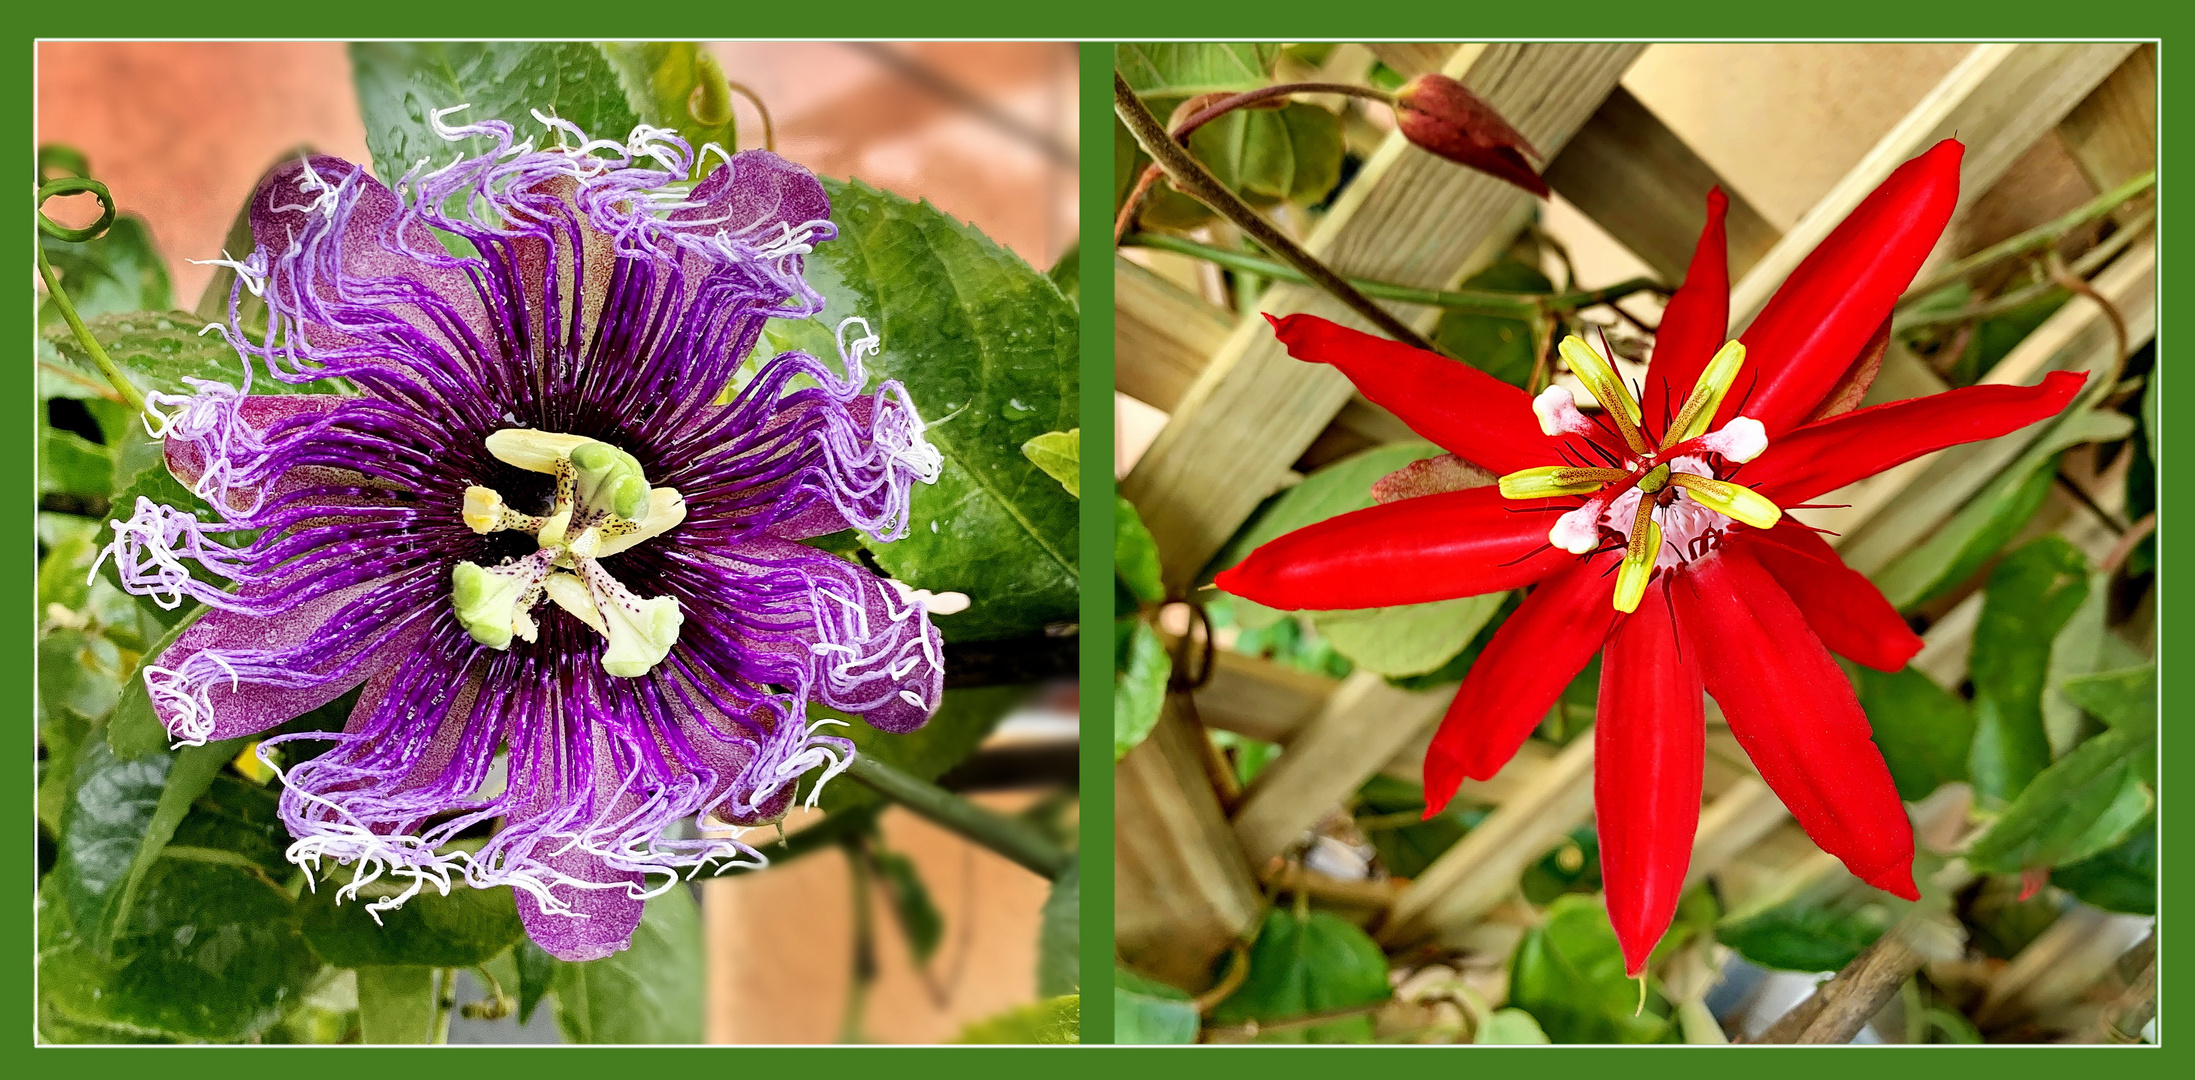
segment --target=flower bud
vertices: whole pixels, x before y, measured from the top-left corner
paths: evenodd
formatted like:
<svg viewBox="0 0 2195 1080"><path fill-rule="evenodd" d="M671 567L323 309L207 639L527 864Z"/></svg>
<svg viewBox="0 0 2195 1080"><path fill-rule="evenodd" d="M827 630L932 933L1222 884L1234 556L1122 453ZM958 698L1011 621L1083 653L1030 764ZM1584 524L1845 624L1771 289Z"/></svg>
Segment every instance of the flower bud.
<svg viewBox="0 0 2195 1080"><path fill-rule="evenodd" d="M1469 91L1459 81L1433 72L1412 79L1395 94L1395 113L1400 130L1412 143L1437 155L1510 183L1545 199L1550 191L1525 157L1544 160L1543 156L1492 107Z"/></svg>

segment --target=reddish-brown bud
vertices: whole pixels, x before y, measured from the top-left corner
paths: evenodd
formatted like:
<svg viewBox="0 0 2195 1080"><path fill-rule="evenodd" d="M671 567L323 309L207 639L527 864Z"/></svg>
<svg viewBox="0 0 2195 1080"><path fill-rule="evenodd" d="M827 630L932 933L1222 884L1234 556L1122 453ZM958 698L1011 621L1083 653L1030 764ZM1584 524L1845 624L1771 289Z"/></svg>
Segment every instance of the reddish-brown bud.
<svg viewBox="0 0 2195 1080"><path fill-rule="evenodd" d="M1550 191L1525 157L1544 160L1543 156L1493 108L1454 79L1432 72L1409 80L1395 95L1395 112L1400 130L1412 143L1435 154L1510 183L1545 199Z"/></svg>

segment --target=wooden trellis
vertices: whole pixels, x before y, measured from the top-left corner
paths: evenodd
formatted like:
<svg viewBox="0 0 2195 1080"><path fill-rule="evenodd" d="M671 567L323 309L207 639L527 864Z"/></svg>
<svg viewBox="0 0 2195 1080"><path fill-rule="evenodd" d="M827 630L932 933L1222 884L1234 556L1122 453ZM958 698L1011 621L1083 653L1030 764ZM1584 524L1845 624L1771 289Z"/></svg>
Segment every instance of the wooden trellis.
<svg viewBox="0 0 2195 1080"><path fill-rule="evenodd" d="M1261 908L1259 875L1375 773L1418 780L1420 756L1453 689L1405 692L1366 672L1335 681L1224 651L1195 701L1198 722L1286 747L1228 812L1208 782L1201 731L1173 708L1117 769L1117 948L1124 962L1189 988L1203 985L1217 956L1249 929ZM1334 368L1290 360L1259 317L1240 319L1125 258L1116 258L1116 355L1119 389L1171 415L1161 434L1120 485L1157 539L1170 588L1181 589L1315 445L1348 449L1412 436L1393 415L1362 399ZM1897 165L1953 132L1966 144L1961 209L1988 192L2026 150L2054 131L2099 192L2154 168L2154 50L2126 43L1977 44L1786 233L1734 196L1728 218L1735 333L1806 253ZM1719 179L1704 160L1618 83L1643 44L1372 45L1379 58L1406 75L1436 68L1467 83L1548 155L1549 185L1668 282L1680 280L1704 218L1701 193ZM1344 275L1432 288L1451 287L1492 260L1534 212L1529 195L1415 149L1396 134L1381 143L1305 244ZM1519 873L1591 816L1592 739L1557 750L1533 742L1491 782L1467 783L1461 797L1494 806L1490 815L1413 881L1370 889L1376 935L1391 949L1427 942L1466 947L1504 940L1485 920L1512 896ZM1853 504L1824 522L1853 567L1872 574L1925 539L2040 437L2034 428L1925 457L1822 501ZM1720 875L1726 894L1820 855L1756 775L1710 705L1707 793L1692 863L1693 880ZM2032 383L2052 369L2109 374L2120 358L2112 321L2098 304L2076 298L2033 333L1987 375L1987 382ZM1990 1009L2036 1008L2095 979L2123 948L2081 947L2098 929L2066 919L2029 949L2049 952L2013 963L1990 990ZM2091 282L2123 318L2131 349L2154 336L2155 241L2137 239ZM1940 617L1917 665L1956 682L1980 598L1972 595ZM2041 520L2096 558L2116 540L2094 508L2054 493ZM1927 364L1894 345L1871 400L1895 400L1945 389ZM1308 312L1369 329L1333 299L1310 287L1281 284L1263 294L1265 312ZM1398 316L1424 331L1437 311L1390 304Z"/></svg>

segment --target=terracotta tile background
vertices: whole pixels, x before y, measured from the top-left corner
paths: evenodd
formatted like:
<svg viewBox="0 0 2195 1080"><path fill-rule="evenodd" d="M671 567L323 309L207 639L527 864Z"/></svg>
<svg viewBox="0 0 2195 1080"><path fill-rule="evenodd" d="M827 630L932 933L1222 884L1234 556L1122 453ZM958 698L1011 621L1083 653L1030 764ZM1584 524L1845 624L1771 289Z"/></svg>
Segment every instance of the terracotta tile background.
<svg viewBox="0 0 2195 1080"><path fill-rule="evenodd" d="M125 211L144 216L170 265L180 306L191 307L212 271L183 261L215 257L234 214L265 167L300 143L357 161L368 160L344 49L338 42L43 43L38 50L38 136L82 149ZM924 198L984 231L1042 270L1075 242L1075 167L917 81L862 47L832 43L712 43L728 76L752 88L773 110L779 152L825 175L854 176L901 195ZM888 844L916 860L945 916L947 932L929 981L917 974L887 913L878 909L880 975L862 1031L871 1040L923 1042L951 1038L966 1022L1033 999L1037 911L1048 890L1041 879L896 810L884 818ZM703 898L710 948L709 1035L716 1042L828 1042L839 1034L851 959L851 903L844 859L825 852L765 873L707 883ZM1076 53L1068 43L938 43L876 45L923 65L1069 153L1076 146ZM759 146L761 129L749 104L739 102L742 140ZM538 1042L549 1033L531 1029L519 1037ZM994 796L1008 806L1027 797Z"/></svg>

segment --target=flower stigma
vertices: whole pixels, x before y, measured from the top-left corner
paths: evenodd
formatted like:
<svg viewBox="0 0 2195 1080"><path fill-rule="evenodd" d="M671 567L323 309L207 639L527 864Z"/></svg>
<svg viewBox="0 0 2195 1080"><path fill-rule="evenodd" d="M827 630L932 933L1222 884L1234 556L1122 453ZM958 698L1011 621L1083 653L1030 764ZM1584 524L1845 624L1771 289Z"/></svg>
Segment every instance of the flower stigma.
<svg viewBox="0 0 2195 1080"><path fill-rule="evenodd" d="M490 455L516 468L555 476L555 498L547 516L533 516L511 508L496 490L476 484L466 489L461 513L464 523L479 535L508 530L534 535L539 549L489 568L464 560L452 567L451 596L458 620L478 644L506 650L514 638L537 641L539 629L530 612L544 597L602 635L609 643L600 660L606 674L638 678L660 663L677 640L684 619L676 597L639 598L618 581L599 561L667 532L686 518L686 503L675 488L649 487L639 462L624 450L583 436L510 427L485 439Z"/></svg>
<svg viewBox="0 0 2195 1080"><path fill-rule="evenodd" d="M1707 431L1745 363L1744 344L1729 340L1710 359L1691 392L1656 443L1647 432L1639 402L1608 359L1574 334L1560 342L1559 353L1599 406L1605 423L1584 413L1567 387L1550 386L1533 400L1543 434L1579 436L1606 466L1583 462L1527 468L1498 478L1503 497L1518 500L1583 496L1585 503L1559 517L1547 534L1551 545L1580 556L1620 545L1624 552L1613 594L1613 607L1625 613L1635 611L1655 570L1677 568L1714 552L1732 522L1758 529L1773 528L1783 510L1756 491L1725 478L1734 467L1757 458L1767 447L1766 429L1757 419L1739 415L1714 432Z"/></svg>

